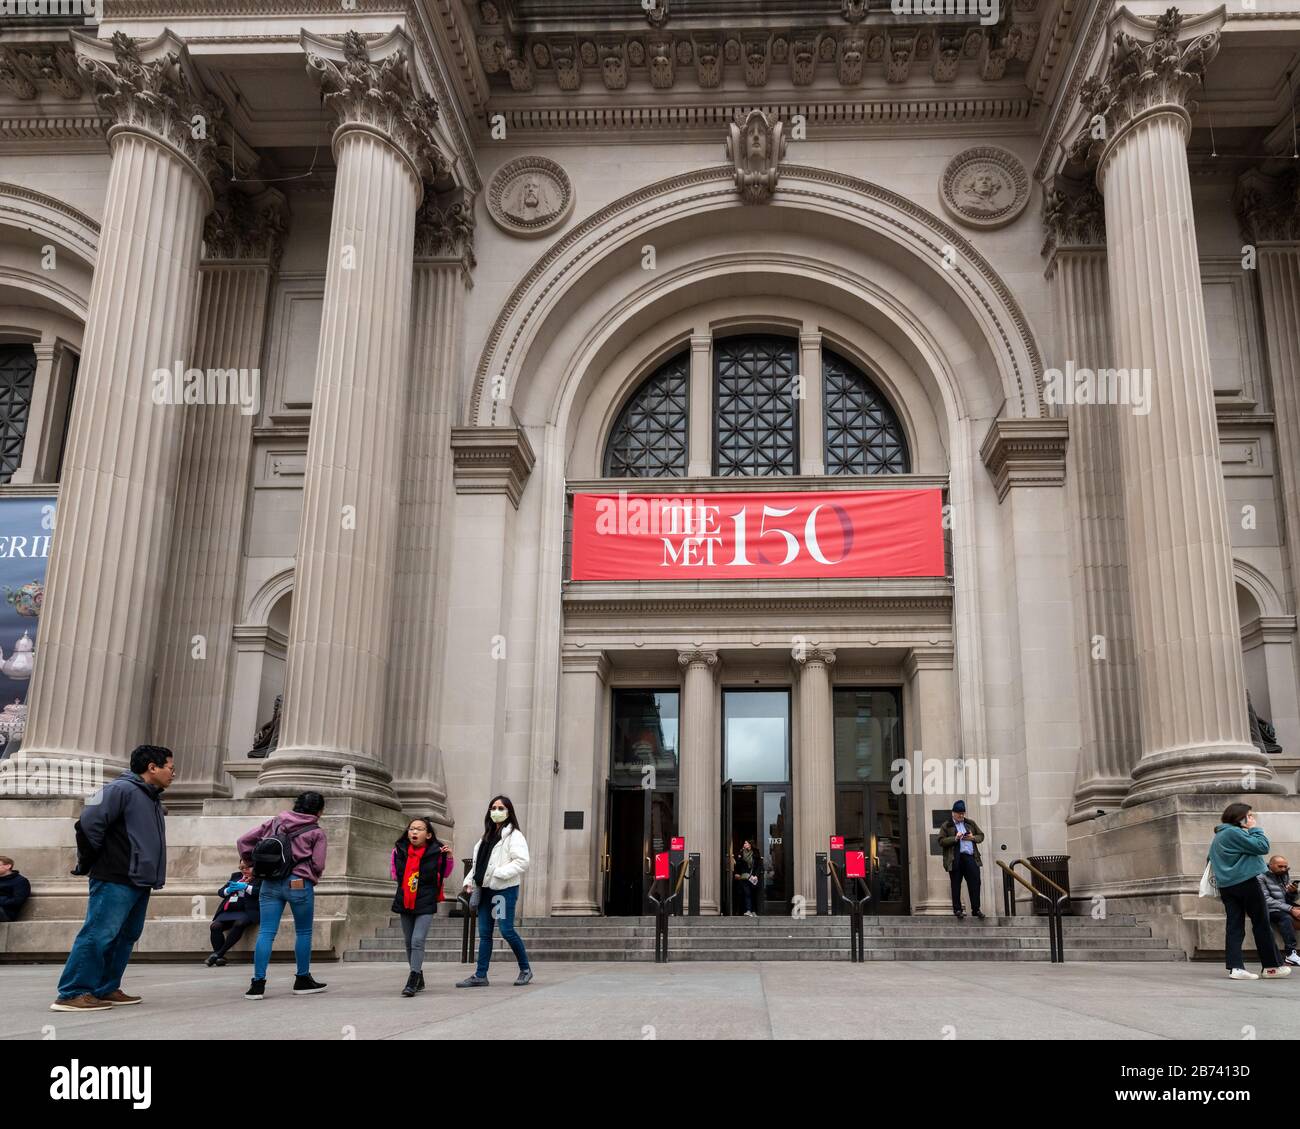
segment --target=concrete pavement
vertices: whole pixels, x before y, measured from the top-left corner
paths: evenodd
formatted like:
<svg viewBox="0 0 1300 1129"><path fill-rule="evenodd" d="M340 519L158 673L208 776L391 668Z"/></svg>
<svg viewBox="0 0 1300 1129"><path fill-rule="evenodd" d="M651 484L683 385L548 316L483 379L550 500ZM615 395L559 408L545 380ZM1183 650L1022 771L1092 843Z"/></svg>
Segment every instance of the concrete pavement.
<svg viewBox="0 0 1300 1129"><path fill-rule="evenodd" d="M1180 1038L1236 1040L1300 1038L1300 974L1284 981L1230 982L1214 964L1039 964L906 962L822 963L539 964L532 986L513 988L514 964L497 962L491 988L458 990L451 985L467 972L461 965L434 965L425 971L429 989L413 1000L398 996L406 974L402 966L355 963L320 964L312 972L331 987L321 996L293 997L291 964L272 965L265 1002L242 1000L250 973L246 963L213 970L197 965L139 963L130 969L123 988L146 999L143 1005L83 1015L49 1012L59 967L0 965L0 1039L294 1038L449 1039L495 1036L507 1028L519 1038L649 1039L800 1038L939 1039L1065 1038L1117 1040Z"/></svg>

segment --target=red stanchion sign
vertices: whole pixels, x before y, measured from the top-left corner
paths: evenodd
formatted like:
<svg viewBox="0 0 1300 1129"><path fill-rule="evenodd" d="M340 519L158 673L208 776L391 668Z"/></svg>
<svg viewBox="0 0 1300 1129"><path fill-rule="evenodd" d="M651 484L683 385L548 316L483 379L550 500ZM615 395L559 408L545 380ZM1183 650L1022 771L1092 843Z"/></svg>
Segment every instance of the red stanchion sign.
<svg viewBox="0 0 1300 1129"><path fill-rule="evenodd" d="M928 489L770 493L636 494L574 494L573 504L572 580L820 578L825 577L936 577L945 575L941 491Z"/></svg>
<svg viewBox="0 0 1300 1129"><path fill-rule="evenodd" d="M845 855L846 878L865 878L866 874L865 865L865 853L861 851L848 851Z"/></svg>
<svg viewBox="0 0 1300 1129"><path fill-rule="evenodd" d="M655 855L654 862L654 876L656 880L666 880L670 878L670 864L669 853L665 852L660 852Z"/></svg>

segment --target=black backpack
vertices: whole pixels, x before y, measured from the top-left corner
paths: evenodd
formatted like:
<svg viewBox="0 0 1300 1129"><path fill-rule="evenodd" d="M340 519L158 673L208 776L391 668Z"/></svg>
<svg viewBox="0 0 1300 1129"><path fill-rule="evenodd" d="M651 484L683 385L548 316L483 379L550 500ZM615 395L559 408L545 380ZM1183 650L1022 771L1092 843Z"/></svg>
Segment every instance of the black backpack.
<svg viewBox="0 0 1300 1129"><path fill-rule="evenodd" d="M282 830L277 822L273 822L269 835L257 841L251 855L253 873L257 878L278 880L290 877L295 865L290 844L297 836L318 826L312 823L289 831Z"/></svg>

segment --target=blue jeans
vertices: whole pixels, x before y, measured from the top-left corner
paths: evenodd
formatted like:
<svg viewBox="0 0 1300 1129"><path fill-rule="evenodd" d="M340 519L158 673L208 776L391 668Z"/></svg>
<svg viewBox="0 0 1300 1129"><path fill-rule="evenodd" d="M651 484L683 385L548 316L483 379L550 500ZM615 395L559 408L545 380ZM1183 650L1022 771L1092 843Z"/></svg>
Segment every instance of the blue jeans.
<svg viewBox="0 0 1300 1129"><path fill-rule="evenodd" d="M298 889L289 888L294 876L282 879L265 879L262 883L259 903L260 909L260 927L254 950L254 979L265 979L274 941L286 903L291 910L295 928L295 954L297 975L304 976L310 972L310 964L314 910L314 883L302 878L302 887Z"/></svg>
<svg viewBox="0 0 1300 1129"><path fill-rule="evenodd" d="M483 978L487 976L490 962L495 922L499 919L502 935L516 957L521 971L528 969L529 965L525 946L514 925L514 913L520 887L515 886L500 890L483 889L478 910L478 946L476 976Z"/></svg>
<svg viewBox="0 0 1300 1129"><path fill-rule="evenodd" d="M58 986L58 998L64 1000L88 994L103 998L119 989L134 945L142 935L151 889L90 878L89 897L84 923L73 943Z"/></svg>

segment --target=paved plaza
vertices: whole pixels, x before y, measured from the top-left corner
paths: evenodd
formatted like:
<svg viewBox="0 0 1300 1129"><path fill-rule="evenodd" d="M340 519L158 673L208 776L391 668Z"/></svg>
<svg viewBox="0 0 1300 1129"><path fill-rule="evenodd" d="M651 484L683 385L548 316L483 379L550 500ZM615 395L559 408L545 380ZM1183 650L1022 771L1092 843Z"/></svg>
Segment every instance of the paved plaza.
<svg viewBox="0 0 1300 1129"><path fill-rule="evenodd" d="M1229 982L1215 964L1039 964L907 962L714 964L693 962L667 965L563 963L539 964L533 985L515 989L513 964L496 965L490 989L457 990L451 985L466 972L461 965L433 965L426 972L429 989L413 1000L398 997L406 972L400 965L321 964L313 970L330 988L319 996L293 997L291 965L273 964L265 1002L242 1000L249 973L244 964L213 970L185 965L140 963L130 969L123 988L146 999L140 1006L82 1015L49 1012L59 971L55 965L0 967L0 1039L248 1039L281 1038L442 1039L488 1037L506 1030L522 1039L798 1039L825 1038L914 1039L1288 1039L1300 1038L1300 976L1281 982Z"/></svg>

